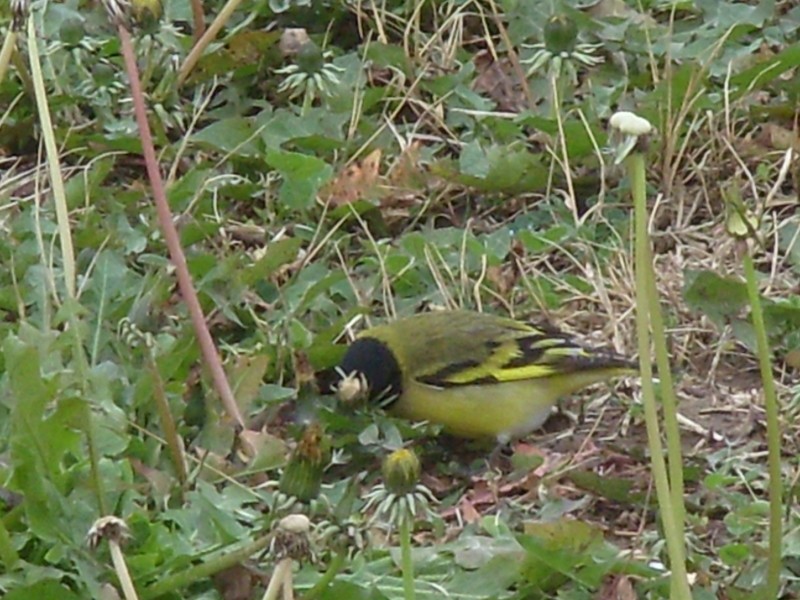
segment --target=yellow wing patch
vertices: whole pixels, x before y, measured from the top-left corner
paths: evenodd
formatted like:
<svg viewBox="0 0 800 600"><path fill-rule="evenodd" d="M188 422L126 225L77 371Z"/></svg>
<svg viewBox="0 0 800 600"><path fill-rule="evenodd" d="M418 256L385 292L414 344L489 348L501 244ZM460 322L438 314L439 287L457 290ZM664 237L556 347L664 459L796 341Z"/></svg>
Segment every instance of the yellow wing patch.
<svg viewBox="0 0 800 600"><path fill-rule="evenodd" d="M574 365L570 368L565 368L564 360L574 363L574 359L588 355L584 350L566 337L541 334L537 332L499 342L494 341L487 344L488 354L481 360L473 360L451 365L417 379L422 383L439 387L506 382L546 377L562 372L574 370Z"/></svg>

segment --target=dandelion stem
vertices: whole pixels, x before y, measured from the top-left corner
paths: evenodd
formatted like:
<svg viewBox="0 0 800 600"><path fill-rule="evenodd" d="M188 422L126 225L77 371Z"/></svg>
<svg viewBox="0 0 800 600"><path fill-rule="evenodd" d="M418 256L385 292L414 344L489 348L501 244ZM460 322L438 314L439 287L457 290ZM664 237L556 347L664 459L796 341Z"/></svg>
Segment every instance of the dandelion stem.
<svg viewBox="0 0 800 600"><path fill-rule="evenodd" d="M412 517L409 515L404 515L401 520L399 533L400 537L401 555L401 565L405 600L414 600L415 596L414 579L414 570L412 557L411 540L411 527Z"/></svg>

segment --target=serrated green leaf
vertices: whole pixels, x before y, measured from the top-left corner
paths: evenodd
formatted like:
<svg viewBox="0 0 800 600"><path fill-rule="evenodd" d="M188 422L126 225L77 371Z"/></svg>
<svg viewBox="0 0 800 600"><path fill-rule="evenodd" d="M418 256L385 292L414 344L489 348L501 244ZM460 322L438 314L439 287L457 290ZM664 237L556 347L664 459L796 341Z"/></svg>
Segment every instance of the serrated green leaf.
<svg viewBox="0 0 800 600"><path fill-rule="evenodd" d="M284 239L269 243L263 256L255 263L248 267L242 275L243 282L247 285L252 285L261 280L267 279L282 266L294 260L303 244L302 240L298 238L282 238Z"/></svg>
<svg viewBox="0 0 800 600"><path fill-rule="evenodd" d="M322 160L314 156L299 153L276 150L269 150L266 155L266 162L281 174L283 179L279 192L279 199L285 207L295 209L306 209L313 205L318 191L323 184L330 179L333 173L332 167Z"/></svg>
<svg viewBox="0 0 800 600"><path fill-rule="evenodd" d="M217 121L192 136L192 141L203 144L224 153L247 157L256 156L259 152L258 144L260 140L256 134L251 120L243 117L232 117Z"/></svg>
<svg viewBox="0 0 800 600"><path fill-rule="evenodd" d="M741 280L728 277L723 277L713 272L705 270L703 271L688 271L685 276L684 298L691 309L697 310L707 315L719 326L724 325L726 321L735 317L748 303L746 284Z"/></svg>

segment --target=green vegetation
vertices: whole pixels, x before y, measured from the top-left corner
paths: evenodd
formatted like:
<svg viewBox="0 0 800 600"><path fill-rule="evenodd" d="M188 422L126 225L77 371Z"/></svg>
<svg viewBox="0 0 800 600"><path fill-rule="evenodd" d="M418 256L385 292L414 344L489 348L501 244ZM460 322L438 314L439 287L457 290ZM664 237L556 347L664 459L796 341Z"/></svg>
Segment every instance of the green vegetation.
<svg viewBox="0 0 800 600"><path fill-rule="evenodd" d="M698 600L800 598L800 385L800 216L799 211L800 8L789 2L477 1L312 1L135 3L133 8L74 0L29 6L17 1L0 6L0 258L0 592L9 600L119 597L220 599L277 598L288 588L303 599L680 599ZM351 335L371 323L436 307L462 307L551 321L582 338L649 362L652 335L653 386L631 379L568 398L543 430L514 444L510 458L438 434L437 429L339 403L321 390ZM607 123L616 111L632 111L654 124L646 143L613 134Z"/></svg>

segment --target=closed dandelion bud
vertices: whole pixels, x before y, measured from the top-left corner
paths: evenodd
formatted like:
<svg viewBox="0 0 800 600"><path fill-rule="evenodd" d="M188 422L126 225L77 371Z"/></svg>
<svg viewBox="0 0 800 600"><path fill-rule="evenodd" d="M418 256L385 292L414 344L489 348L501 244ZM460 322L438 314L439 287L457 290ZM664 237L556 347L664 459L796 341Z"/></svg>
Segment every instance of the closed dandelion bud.
<svg viewBox="0 0 800 600"><path fill-rule="evenodd" d="M84 25L84 21L77 17L69 17L63 20L59 28L59 37L62 43L69 47L75 47L81 42L85 34Z"/></svg>
<svg viewBox="0 0 800 600"><path fill-rule="evenodd" d="M574 50L577 44L578 34L578 29L576 23L569 16L561 14L552 16L548 21L544 29L544 39L545 49L554 55L559 55L563 53L569 54Z"/></svg>
<svg viewBox="0 0 800 600"><path fill-rule="evenodd" d="M387 490L392 493L398 495L403 495L408 494L414 491L417 485L420 475L421 468L419 459L413 451L409 449L402 448L391 453L384 460L382 466L382 471L385 485Z"/></svg>
<svg viewBox="0 0 800 600"><path fill-rule="evenodd" d="M322 71L325 61L322 49L312 41L308 41L301 46L295 57L295 62L301 71L308 74L315 74Z"/></svg>
<svg viewBox="0 0 800 600"><path fill-rule="evenodd" d="M318 424L311 424L306 427L298 444L291 456L280 480L279 488L282 493L294 497L303 502L311 501L319 495L323 472L330 459L330 442Z"/></svg>
<svg viewBox="0 0 800 600"><path fill-rule="evenodd" d="M132 8L135 19L140 25L154 23L161 19L163 11L163 6L161 0L132 0Z"/></svg>

